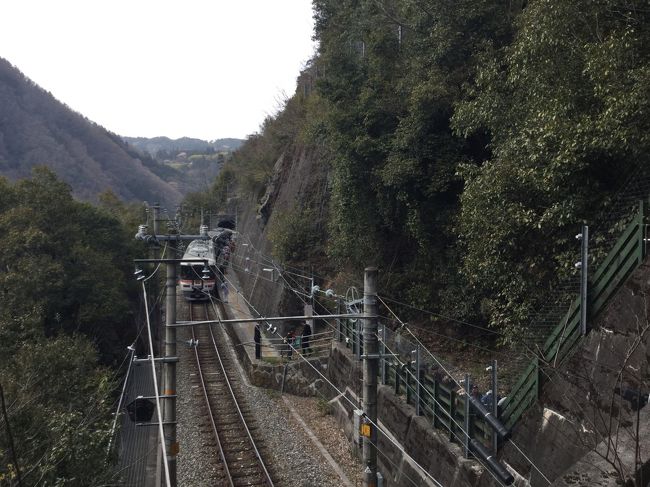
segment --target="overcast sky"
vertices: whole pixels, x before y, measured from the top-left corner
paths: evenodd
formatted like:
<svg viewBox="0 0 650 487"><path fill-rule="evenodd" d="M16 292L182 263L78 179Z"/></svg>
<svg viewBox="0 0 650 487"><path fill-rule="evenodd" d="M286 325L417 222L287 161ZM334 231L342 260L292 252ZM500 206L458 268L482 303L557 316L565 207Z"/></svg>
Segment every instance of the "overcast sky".
<svg viewBox="0 0 650 487"><path fill-rule="evenodd" d="M185 136L207 139L242 137L257 131L265 116L275 112L283 93L293 95L297 74L314 50L311 0L0 0L0 56L8 60L39 85L76 111L113 132L127 136L166 136L174 138Z"/></svg>

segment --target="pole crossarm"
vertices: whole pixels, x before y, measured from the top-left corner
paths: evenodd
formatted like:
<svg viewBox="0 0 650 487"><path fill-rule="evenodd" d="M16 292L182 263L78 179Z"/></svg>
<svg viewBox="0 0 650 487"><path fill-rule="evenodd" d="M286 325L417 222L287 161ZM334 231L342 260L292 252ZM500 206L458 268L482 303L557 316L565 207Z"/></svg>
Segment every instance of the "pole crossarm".
<svg viewBox="0 0 650 487"><path fill-rule="evenodd" d="M155 362L167 363L174 362L178 362L178 357L154 357L153 360ZM148 363L152 360L149 356L148 358L134 358L133 361L135 363Z"/></svg>
<svg viewBox="0 0 650 487"><path fill-rule="evenodd" d="M159 241L169 241L200 240L210 240L212 237L201 235L176 235L170 234L172 235L153 235L154 238Z"/></svg>
<svg viewBox="0 0 650 487"><path fill-rule="evenodd" d="M185 263L193 263L191 262L199 263L203 263L207 265L208 261L207 259L134 259L133 261L136 263Z"/></svg>
<svg viewBox="0 0 650 487"><path fill-rule="evenodd" d="M181 321L166 326L178 327L182 327L209 324L232 324L258 322L265 322L298 320L317 319L341 319L348 318L352 319L368 317L368 315L360 314L334 314L330 315L305 315L297 316L275 317L244 318L240 319L211 320L203 321Z"/></svg>

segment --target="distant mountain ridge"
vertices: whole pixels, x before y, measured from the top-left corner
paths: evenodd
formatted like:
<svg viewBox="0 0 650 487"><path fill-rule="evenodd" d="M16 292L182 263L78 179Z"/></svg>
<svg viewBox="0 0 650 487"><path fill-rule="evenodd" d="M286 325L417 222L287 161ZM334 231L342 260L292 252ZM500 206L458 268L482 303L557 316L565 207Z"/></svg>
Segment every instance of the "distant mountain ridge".
<svg viewBox="0 0 650 487"><path fill-rule="evenodd" d="M12 180L29 177L33 166L46 165L72 187L73 193L78 199L95 201L98 194L109 189L126 201L161 201L171 206L183 198L179 191L155 173L163 174L165 169L152 158L141 154L126 144L118 135L111 133L72 110L25 76L5 59L0 58L0 174Z"/></svg>
<svg viewBox="0 0 650 487"><path fill-rule="evenodd" d="M153 156L162 151L167 152L180 152L184 151L195 152L207 152L212 150L216 152L231 152L239 148L243 144L244 140L235 138L224 138L208 141L194 138L184 137L177 139L171 139L167 137L156 137L152 138L138 137L121 137L130 145Z"/></svg>

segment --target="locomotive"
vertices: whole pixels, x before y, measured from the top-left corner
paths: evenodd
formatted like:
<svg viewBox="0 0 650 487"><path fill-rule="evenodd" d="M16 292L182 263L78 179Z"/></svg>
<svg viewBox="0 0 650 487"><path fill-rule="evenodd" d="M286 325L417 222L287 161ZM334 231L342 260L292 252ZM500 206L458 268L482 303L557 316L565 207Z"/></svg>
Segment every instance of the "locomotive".
<svg viewBox="0 0 650 487"><path fill-rule="evenodd" d="M208 231L205 239L192 240L186 249L183 259L203 259L207 260L207 266L201 263L182 262L180 270L180 283L181 291L187 301L207 300L216 290L217 283L222 281L219 277L224 275L231 254L234 249L234 231L228 228L219 227L214 230Z"/></svg>

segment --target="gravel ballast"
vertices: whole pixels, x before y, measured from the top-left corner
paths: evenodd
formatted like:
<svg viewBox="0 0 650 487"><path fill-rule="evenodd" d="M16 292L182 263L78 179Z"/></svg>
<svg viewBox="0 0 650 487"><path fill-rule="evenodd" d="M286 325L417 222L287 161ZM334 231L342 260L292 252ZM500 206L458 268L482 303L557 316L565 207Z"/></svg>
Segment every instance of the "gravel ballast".
<svg viewBox="0 0 650 487"><path fill-rule="evenodd" d="M251 410L257 412L256 437L263 439L263 450L266 455L265 460L277 486L300 487L345 485L344 476L354 485L360 485L362 468L361 463L333 416L327 414L326 402L322 400L285 395L281 396L278 391L267 390L250 385L243 370L239 368L244 398ZM208 425L203 412L203 399L193 383L194 365L194 352L182 342L189 339L188 330L178 330L178 371L177 432L180 448L178 459L178 485L189 486L202 486L213 485L218 462L218 451L210 432L201 432ZM343 477L336 472L297 419L293 415L285 400L302 419L305 425L310 429L337 464L343 473ZM225 334L220 334L223 339L228 340Z"/></svg>

